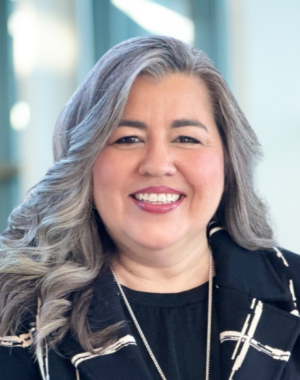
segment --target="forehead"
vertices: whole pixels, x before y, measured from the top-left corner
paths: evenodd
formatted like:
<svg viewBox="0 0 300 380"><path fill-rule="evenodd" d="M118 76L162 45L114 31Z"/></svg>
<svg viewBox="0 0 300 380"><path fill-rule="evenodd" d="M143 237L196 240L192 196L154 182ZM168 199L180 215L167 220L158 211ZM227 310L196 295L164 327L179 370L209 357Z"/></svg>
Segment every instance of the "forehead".
<svg viewBox="0 0 300 380"><path fill-rule="evenodd" d="M213 114L213 109L210 94L204 81L196 75L181 73L171 74L167 74L160 79L156 79L152 77L145 75L137 77L132 86L126 104L123 115L125 117L133 113L147 117L148 111L153 115L153 109L158 116L161 113L167 113L172 114L173 118L180 117L196 117L205 113Z"/></svg>
<svg viewBox="0 0 300 380"><path fill-rule="evenodd" d="M127 102L128 104L132 100L137 101L141 98L157 99L157 97L162 98L167 97L172 100L176 98L180 98L183 100L193 98L205 103L209 106L211 106L211 97L205 82L199 77L192 74L176 73L165 74L161 79L157 79L147 75L138 76L133 83L130 90Z"/></svg>

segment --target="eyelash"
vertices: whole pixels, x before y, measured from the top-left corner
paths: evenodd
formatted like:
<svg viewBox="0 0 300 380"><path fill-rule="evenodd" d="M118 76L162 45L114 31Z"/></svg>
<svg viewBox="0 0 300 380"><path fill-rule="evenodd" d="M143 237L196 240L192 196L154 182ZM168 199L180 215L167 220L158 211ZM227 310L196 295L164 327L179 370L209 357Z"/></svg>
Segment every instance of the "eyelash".
<svg viewBox="0 0 300 380"><path fill-rule="evenodd" d="M136 136L125 136L115 141L115 144L134 144L142 141ZM194 138L187 136L179 136L176 140L180 139L184 139L185 141L181 141L182 143L186 143L191 144L189 143L196 144L200 144L200 141ZM139 140L137 141L131 141L134 139ZM186 140L189 140L188 143Z"/></svg>

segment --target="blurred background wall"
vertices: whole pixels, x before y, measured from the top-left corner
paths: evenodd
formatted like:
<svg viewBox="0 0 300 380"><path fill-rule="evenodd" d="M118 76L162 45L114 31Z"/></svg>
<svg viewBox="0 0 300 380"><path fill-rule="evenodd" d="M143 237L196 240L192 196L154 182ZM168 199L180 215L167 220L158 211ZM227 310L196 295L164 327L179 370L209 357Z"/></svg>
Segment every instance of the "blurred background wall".
<svg viewBox="0 0 300 380"><path fill-rule="evenodd" d="M300 241L298 237L298 216L300 212L300 147L300 92L300 0L86 0L0 0L0 231L5 229L9 213L18 203L31 186L40 180L52 163L52 133L56 119L61 109L95 63L110 47L123 40L134 36L154 34L172 35L205 51L211 57L226 79L262 144L265 156L258 169L256 184L258 193L268 201L276 235L280 245L300 253Z"/></svg>

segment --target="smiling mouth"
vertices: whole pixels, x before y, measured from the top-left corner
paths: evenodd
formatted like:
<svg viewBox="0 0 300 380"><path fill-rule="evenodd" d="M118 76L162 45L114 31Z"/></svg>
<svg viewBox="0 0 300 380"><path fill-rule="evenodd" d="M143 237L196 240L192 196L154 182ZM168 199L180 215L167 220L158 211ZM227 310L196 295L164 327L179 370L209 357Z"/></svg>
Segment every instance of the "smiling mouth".
<svg viewBox="0 0 300 380"><path fill-rule="evenodd" d="M135 199L141 202L147 203L155 205L169 204L178 202L184 195L182 194L172 194L164 193L166 194L146 193L139 193L137 194L131 194L130 196Z"/></svg>

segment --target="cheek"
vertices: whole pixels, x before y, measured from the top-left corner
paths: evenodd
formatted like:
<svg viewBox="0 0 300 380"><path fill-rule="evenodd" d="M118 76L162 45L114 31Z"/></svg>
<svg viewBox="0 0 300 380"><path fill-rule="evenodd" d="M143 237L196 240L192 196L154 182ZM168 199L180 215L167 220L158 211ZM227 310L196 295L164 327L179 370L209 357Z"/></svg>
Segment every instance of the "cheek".
<svg viewBox="0 0 300 380"><path fill-rule="evenodd" d="M190 169L191 181L193 180L196 188L201 191L200 196L203 190L209 191L212 194L218 193L222 194L224 187L224 162L223 157L213 152L206 152L200 155L202 156L195 157L190 165Z"/></svg>
<svg viewBox="0 0 300 380"><path fill-rule="evenodd" d="M119 160L107 152L103 151L98 157L93 169L93 189L94 197L97 196L97 192L100 192L100 190L105 193L114 189L118 188L123 177L124 170L122 160Z"/></svg>
<svg viewBox="0 0 300 380"><path fill-rule="evenodd" d="M111 156L108 152L102 151L97 159L93 169L93 200L96 208L104 223L108 228L111 223L112 217L113 214L115 220L120 214L120 210L122 210L122 206L120 203L120 193L122 190L122 183L123 177L122 170L122 165L120 165L120 161Z"/></svg>
<svg viewBox="0 0 300 380"><path fill-rule="evenodd" d="M115 193L114 189L118 188L118 183L116 182L116 178L119 178L116 172L117 168L111 161L106 159L107 158L105 154L102 155L98 158L93 169L93 197L94 203L100 215L104 216L103 212L104 214L108 204L112 204L111 200L111 196Z"/></svg>

